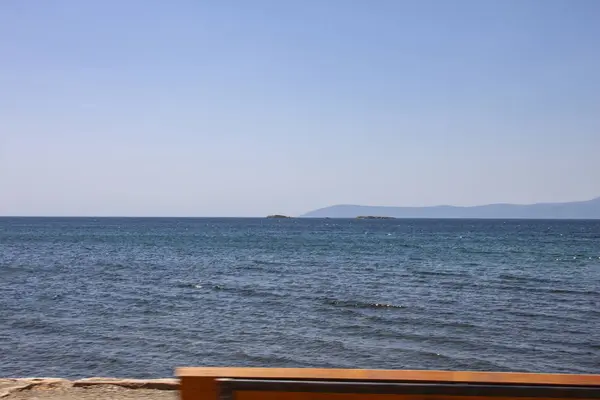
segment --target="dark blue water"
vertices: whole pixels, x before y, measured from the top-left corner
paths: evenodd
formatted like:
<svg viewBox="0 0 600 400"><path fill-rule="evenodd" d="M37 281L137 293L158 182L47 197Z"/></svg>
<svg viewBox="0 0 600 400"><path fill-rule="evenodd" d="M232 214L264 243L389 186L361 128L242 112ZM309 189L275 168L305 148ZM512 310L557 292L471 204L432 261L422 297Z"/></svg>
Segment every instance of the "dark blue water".
<svg viewBox="0 0 600 400"><path fill-rule="evenodd" d="M600 373L600 221L366 220L171 219L36 219L0 218L0 376L87 376L170 377L175 366L231 366L445 369L590 373Z"/></svg>

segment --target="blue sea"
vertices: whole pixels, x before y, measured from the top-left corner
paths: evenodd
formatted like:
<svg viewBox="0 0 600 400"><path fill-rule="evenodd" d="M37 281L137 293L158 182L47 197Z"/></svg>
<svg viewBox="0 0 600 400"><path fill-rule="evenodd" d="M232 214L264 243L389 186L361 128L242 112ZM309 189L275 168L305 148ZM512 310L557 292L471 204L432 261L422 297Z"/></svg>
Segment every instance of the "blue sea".
<svg viewBox="0 0 600 400"><path fill-rule="evenodd" d="M600 221L267 219L0 218L0 377L53 376L72 378L91 376L169 377L177 366L238 366L427 369L600 373Z"/></svg>

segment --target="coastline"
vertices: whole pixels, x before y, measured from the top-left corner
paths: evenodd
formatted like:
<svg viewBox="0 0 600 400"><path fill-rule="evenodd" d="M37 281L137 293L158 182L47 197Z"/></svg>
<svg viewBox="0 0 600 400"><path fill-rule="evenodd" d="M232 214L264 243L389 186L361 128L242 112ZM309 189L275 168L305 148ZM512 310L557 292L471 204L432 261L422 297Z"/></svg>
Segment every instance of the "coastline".
<svg viewBox="0 0 600 400"><path fill-rule="evenodd" d="M179 380L170 378L166 379L135 379L100 377L94 377L72 380L60 378L40 377L33 377L29 378L0 378L0 399L39 399L43 398L54 399L76 399L84 397L92 399L109 398L118 398L138 399L147 398L159 400L174 398L179 388Z"/></svg>

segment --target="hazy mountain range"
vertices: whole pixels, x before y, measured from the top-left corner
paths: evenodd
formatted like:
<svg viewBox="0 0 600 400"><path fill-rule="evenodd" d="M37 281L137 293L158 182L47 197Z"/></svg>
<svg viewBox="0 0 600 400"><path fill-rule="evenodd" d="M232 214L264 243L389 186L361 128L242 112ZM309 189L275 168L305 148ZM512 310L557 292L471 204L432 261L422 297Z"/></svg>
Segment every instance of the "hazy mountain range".
<svg viewBox="0 0 600 400"><path fill-rule="evenodd" d="M346 205L336 205L308 212L300 217L325 218L354 218L360 216L382 216L400 218L471 218L494 219L600 219L600 197L586 201L559 203L542 203L526 205L508 204L495 204L466 207L444 205L427 207L398 207L376 206Z"/></svg>

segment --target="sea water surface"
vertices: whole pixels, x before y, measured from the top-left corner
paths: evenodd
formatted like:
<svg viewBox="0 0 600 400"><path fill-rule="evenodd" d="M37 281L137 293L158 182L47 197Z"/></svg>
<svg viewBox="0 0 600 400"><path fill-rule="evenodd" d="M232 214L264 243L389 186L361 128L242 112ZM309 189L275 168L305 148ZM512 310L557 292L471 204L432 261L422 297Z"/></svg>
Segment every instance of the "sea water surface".
<svg viewBox="0 0 600 400"><path fill-rule="evenodd" d="M600 221L382 220L294 219L180 219L0 218L0 376L56 376L73 378L86 376L171 377L175 366L231 366L385 368L600 373Z"/></svg>

